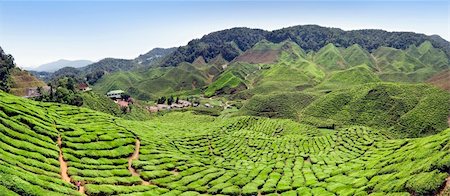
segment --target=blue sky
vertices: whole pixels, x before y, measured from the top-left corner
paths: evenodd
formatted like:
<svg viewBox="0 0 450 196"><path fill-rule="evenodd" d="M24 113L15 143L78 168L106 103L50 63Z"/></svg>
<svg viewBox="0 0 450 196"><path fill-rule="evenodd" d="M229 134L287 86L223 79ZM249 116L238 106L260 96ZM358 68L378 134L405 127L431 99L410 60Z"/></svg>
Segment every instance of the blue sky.
<svg viewBox="0 0 450 196"><path fill-rule="evenodd" d="M96 61L106 57L125 58L133 58L155 47L169 47L185 45L190 40L211 32L233 27L249 27L270 30L296 25L307 24L316 24L324 26L341 28L345 30L374 28L392 31L412 31L430 35L435 33L450 41L450 26L449 1L398 1L394 2L382 1L287 1L281 2L261 1L117 1L0 1L0 45L7 53L11 53L19 66L35 66L60 59L67 59L71 60L82 59Z"/></svg>

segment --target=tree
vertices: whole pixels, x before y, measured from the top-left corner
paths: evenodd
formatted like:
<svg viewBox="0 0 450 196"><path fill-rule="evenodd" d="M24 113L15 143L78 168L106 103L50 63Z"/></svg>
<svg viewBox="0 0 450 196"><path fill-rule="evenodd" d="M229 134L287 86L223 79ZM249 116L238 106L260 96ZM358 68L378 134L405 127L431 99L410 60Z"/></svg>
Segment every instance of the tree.
<svg viewBox="0 0 450 196"><path fill-rule="evenodd" d="M157 100L157 104L164 104L166 102L166 98L164 96L162 97Z"/></svg>
<svg viewBox="0 0 450 196"><path fill-rule="evenodd" d="M1 47L0 48L0 90L7 92L9 92L12 84L11 78L11 74L12 70L15 68L14 58L10 55L5 54Z"/></svg>
<svg viewBox="0 0 450 196"><path fill-rule="evenodd" d="M170 96L167 100L167 104L170 105L172 105L174 101L174 100L173 96Z"/></svg>

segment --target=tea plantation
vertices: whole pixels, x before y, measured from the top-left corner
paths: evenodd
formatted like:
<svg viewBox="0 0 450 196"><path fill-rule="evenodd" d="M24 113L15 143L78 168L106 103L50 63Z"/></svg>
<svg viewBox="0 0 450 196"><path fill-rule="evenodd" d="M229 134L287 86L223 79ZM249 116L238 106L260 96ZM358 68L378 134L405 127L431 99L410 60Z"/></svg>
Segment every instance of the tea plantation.
<svg viewBox="0 0 450 196"><path fill-rule="evenodd" d="M342 126L338 129L323 129L286 119L274 119L247 116L222 118L174 112L145 121L126 120L84 108L30 101L0 92L0 195L218 195L412 195L433 195L442 190L450 168L450 129L439 130L436 134L415 138L405 137L401 139L390 134L388 130L372 128L359 125ZM81 182L80 192L75 186L76 182Z"/></svg>

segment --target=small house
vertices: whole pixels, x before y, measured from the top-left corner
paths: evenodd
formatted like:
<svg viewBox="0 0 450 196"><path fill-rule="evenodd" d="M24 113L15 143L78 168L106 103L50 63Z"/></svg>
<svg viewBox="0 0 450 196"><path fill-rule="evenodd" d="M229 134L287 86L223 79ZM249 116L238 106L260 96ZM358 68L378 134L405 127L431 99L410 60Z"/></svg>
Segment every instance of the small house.
<svg viewBox="0 0 450 196"><path fill-rule="evenodd" d="M121 99L123 94L124 94L124 91L122 90L112 90L114 91L110 91L106 94L109 98L114 99Z"/></svg>
<svg viewBox="0 0 450 196"><path fill-rule="evenodd" d="M91 89L88 84L84 83L79 83L77 88L78 88L79 91L84 91L82 92L86 91L90 91Z"/></svg>

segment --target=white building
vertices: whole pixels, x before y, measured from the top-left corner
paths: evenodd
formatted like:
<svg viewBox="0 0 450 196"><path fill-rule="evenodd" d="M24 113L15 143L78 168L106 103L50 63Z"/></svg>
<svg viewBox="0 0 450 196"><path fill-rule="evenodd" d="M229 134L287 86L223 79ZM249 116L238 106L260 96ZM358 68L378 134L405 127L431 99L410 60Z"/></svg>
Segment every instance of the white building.
<svg viewBox="0 0 450 196"><path fill-rule="evenodd" d="M123 94L124 94L124 91L122 90L112 90L114 91L110 91L106 94L109 98L116 99L121 99Z"/></svg>

